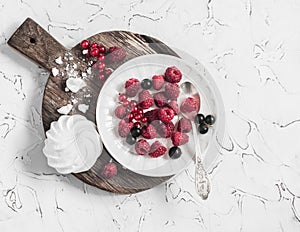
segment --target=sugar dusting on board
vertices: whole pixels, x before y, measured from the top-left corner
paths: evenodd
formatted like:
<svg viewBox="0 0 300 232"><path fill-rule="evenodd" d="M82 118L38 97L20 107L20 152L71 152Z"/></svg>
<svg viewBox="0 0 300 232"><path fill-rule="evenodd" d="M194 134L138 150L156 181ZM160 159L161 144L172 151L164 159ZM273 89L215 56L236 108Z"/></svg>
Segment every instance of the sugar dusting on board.
<svg viewBox="0 0 300 232"><path fill-rule="evenodd" d="M80 62L77 61L70 52L66 52L66 53L58 57L54 60L57 66L52 68L52 75L56 77L60 76L65 84L63 91L67 93L71 94L72 104L68 104L56 110L61 114L68 114L72 109L77 107L78 110L84 113L89 109L89 105L87 105L90 101L91 96L90 91L85 87L87 86L86 81L92 74L92 70L89 63L87 67L80 65Z"/></svg>

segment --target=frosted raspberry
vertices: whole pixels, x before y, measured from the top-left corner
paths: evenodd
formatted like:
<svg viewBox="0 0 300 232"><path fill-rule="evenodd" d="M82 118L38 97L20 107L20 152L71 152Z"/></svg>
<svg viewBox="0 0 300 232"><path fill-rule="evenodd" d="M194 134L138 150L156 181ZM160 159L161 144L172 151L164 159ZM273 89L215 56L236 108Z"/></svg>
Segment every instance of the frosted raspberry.
<svg viewBox="0 0 300 232"><path fill-rule="evenodd" d="M109 59L109 61L114 63L119 62L125 59L126 57L126 53L125 49L114 46L115 47L110 47L109 50L109 54L107 58Z"/></svg>
<svg viewBox="0 0 300 232"><path fill-rule="evenodd" d="M152 96L148 90L142 90L139 94L139 106L143 109L147 109L154 105L154 100Z"/></svg>
<svg viewBox="0 0 300 232"><path fill-rule="evenodd" d="M164 124L165 123L161 123L157 128L157 133L161 136L159 137L165 138L169 138L174 130L174 126L173 122L171 122Z"/></svg>
<svg viewBox="0 0 300 232"><path fill-rule="evenodd" d="M165 80L168 82L172 83L176 83L180 82L181 78L182 78L182 74L180 70L174 66L170 67L169 66L166 70L165 75Z"/></svg>
<svg viewBox="0 0 300 232"><path fill-rule="evenodd" d="M119 123L118 128L118 132L121 137L126 137L129 133L132 127L133 127L133 123L131 122L126 122L123 118Z"/></svg>
<svg viewBox="0 0 300 232"><path fill-rule="evenodd" d="M142 155L143 155L147 154L150 150L150 144L144 139L140 139L135 145L135 149L137 153L137 154Z"/></svg>
<svg viewBox="0 0 300 232"><path fill-rule="evenodd" d="M184 113L186 113L197 112L199 107L198 108L198 103L196 99L192 97L189 97L185 99L182 103L180 107L180 110Z"/></svg>
<svg viewBox="0 0 300 232"><path fill-rule="evenodd" d="M180 146L186 144L189 140L189 136L187 134L180 132L174 132L171 137L171 139L173 143L174 146Z"/></svg>
<svg viewBox="0 0 300 232"><path fill-rule="evenodd" d="M101 174L102 174L103 177L107 178L111 178L115 176L116 174L117 176L117 168L116 164L112 163L107 163L109 164L106 164L102 170Z"/></svg>
<svg viewBox="0 0 300 232"><path fill-rule="evenodd" d="M164 94L163 92L159 92L155 94L154 95L154 101L157 107L158 106L160 108L166 105L168 100L167 99Z"/></svg>
<svg viewBox="0 0 300 232"><path fill-rule="evenodd" d="M115 113L116 117L120 118L118 119L123 119L126 115L127 111L127 108L121 105L120 105L115 109Z"/></svg>
<svg viewBox="0 0 300 232"><path fill-rule="evenodd" d="M179 107L177 102L175 101L170 101L172 102L168 103L167 107L171 108L174 112L174 113L176 116L179 112Z"/></svg>
<svg viewBox="0 0 300 232"><path fill-rule="evenodd" d="M152 139L156 137L156 130L154 126L150 124L147 124L149 125L143 127L142 130L142 136L147 139Z"/></svg>
<svg viewBox="0 0 300 232"><path fill-rule="evenodd" d="M168 99L172 100L176 100L178 97L180 93L180 90L178 84L174 83L175 84L169 83L165 85L165 95Z"/></svg>
<svg viewBox="0 0 300 232"><path fill-rule="evenodd" d="M165 81L164 80L164 76L162 75L156 75L152 77L152 81L153 87L155 90L160 90L163 86Z"/></svg>
<svg viewBox="0 0 300 232"><path fill-rule="evenodd" d="M140 81L135 78L130 78L130 79L126 81L125 86L125 91L126 95L130 97L134 97L137 93L140 87Z"/></svg>
<svg viewBox="0 0 300 232"><path fill-rule="evenodd" d="M151 146L149 154L150 157L155 158L159 157L165 154L167 150L167 148L162 145L159 141L155 141Z"/></svg>
<svg viewBox="0 0 300 232"><path fill-rule="evenodd" d="M189 119L185 118L181 118L178 123L177 131L178 130L180 132L187 133L191 131L192 129L191 121Z"/></svg>
<svg viewBox="0 0 300 232"><path fill-rule="evenodd" d="M158 112L158 118L164 123L169 123L174 117L174 111L171 109L166 107L161 109Z"/></svg>

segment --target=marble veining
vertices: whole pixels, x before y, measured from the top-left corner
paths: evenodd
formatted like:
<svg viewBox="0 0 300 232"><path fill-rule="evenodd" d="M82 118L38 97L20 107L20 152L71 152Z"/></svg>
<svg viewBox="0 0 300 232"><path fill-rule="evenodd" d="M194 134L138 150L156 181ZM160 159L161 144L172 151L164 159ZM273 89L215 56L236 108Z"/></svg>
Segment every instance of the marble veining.
<svg viewBox="0 0 300 232"><path fill-rule="evenodd" d="M64 0L48 1L26 0L0 0L0 156L0 232L29 231L167 231L192 231L265 232L300 232L300 111L300 80L298 76L300 57L300 2L295 0L228 0L224 1L208 0L150 0L111 1L105 0ZM211 72L220 90L225 104L227 125L224 139L219 140L219 157L214 166L208 173L212 183L212 192L207 201L202 201L196 194L194 188L194 168L190 166L175 178L160 186L141 193L129 195L116 195L91 187L68 175L60 175L48 166L42 151L44 136L41 119L41 106L44 87L48 77L47 73L9 48L6 43L14 31L27 17L31 17L38 22L65 46L70 48L85 38L101 31L114 30L128 30L157 37L170 46L184 50L199 59Z"/></svg>

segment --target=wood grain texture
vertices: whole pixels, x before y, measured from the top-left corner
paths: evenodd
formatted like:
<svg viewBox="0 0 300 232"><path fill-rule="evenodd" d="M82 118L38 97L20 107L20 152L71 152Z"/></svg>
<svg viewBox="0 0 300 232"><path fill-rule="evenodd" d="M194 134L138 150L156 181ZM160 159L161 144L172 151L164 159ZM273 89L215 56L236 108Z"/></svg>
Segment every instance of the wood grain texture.
<svg viewBox="0 0 300 232"><path fill-rule="evenodd" d="M64 79L60 76L55 77L50 74L44 93L42 112L43 123L45 131L49 129L52 121L56 121L60 116L57 109L71 102L72 97L79 99L78 103L87 103L90 107L84 115L75 105L69 114L82 114L95 123L96 107L97 99L102 87L101 83L96 75L94 75L86 80L87 86L84 91L92 96L87 101L82 95L81 91L77 94L67 93L64 90ZM173 176L157 177L150 177L137 174L123 167L114 160L117 165L118 171L118 175L110 179L102 178L101 173L104 166L113 159L105 148L104 151L90 170L82 173L74 174L76 177L86 183L107 191L124 194L135 193L149 189L162 183ZM53 62L55 58L65 53L66 49L61 45L39 26L34 21L27 19L11 38L9 44L34 61L43 67L49 70L54 67L58 65ZM124 48L127 53L126 59L121 63L109 65L114 69L123 63L131 59L142 55L159 53L177 56L170 48L161 42L149 36L137 34L125 31L113 31L109 32L103 32L88 38L91 41L95 41L107 47L116 46ZM80 63L80 69L84 70L87 65L82 54L79 44L68 52L74 55L75 61ZM51 47L55 47L56 50L44 51L43 47L43 43L47 43ZM27 39L34 35L37 42L34 46ZM18 38L26 34L25 29L30 31L26 38ZM32 51L37 47L39 51Z"/></svg>
<svg viewBox="0 0 300 232"><path fill-rule="evenodd" d="M62 53L68 50L63 46L46 31L39 25L31 19L27 18L24 22L16 31L11 37L8 41L8 44L29 58L37 64L43 67L48 70L55 66L54 57L58 55L58 53Z"/></svg>

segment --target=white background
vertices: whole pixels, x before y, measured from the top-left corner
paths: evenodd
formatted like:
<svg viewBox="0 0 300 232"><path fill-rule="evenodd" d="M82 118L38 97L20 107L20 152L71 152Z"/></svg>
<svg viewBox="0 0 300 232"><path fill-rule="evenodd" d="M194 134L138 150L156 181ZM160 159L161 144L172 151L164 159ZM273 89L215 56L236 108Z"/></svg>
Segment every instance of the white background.
<svg viewBox="0 0 300 232"><path fill-rule="evenodd" d="M162 231L259 232L300 232L300 79L298 70L300 59L300 0L202 0L186 1L136 0L131 1L111 0L102 1L90 0L83 1L65 0L42 1L34 0L0 0L0 194L0 232L29 231L69 232L94 231ZM71 176L61 176L48 167L41 151L44 138L40 115L43 90L48 74L7 46L6 41L27 16L32 17L64 45L71 48L85 38L102 31L117 29L128 30L157 37L170 46L179 48L186 51L204 63L214 76L225 103L227 122L226 136L220 151L221 156L210 175L212 182L212 192L208 201L201 201L195 194L193 186L193 166L180 174L176 179L146 192L130 195L115 195L86 185Z"/></svg>

